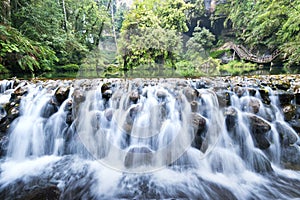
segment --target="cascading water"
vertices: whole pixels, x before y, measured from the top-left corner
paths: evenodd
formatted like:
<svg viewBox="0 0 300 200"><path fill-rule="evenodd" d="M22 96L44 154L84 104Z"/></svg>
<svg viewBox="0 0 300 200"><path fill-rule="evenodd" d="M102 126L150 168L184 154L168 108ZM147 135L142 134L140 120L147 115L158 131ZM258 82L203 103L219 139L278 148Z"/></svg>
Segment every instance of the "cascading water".
<svg viewBox="0 0 300 200"><path fill-rule="evenodd" d="M43 81L22 83L14 89L9 87L1 91L0 97L5 99L6 105L15 105L12 99L19 103L19 115L7 126L8 142L6 149L6 156L1 159L0 192L0 199L32 199L45 196L49 199L133 199L163 199L167 198L196 199L283 199L300 198L300 172L284 169L282 162L282 148L293 146L300 152L298 144L299 138L297 134L284 119L276 93L267 87L262 92L260 88L246 85L242 87L228 88L229 83L224 87L221 83L208 87L200 80L169 79L165 80L112 80ZM16 93L21 93L21 98L16 97ZM267 91L269 95L260 95ZM12 98L7 101L7 95Z"/></svg>

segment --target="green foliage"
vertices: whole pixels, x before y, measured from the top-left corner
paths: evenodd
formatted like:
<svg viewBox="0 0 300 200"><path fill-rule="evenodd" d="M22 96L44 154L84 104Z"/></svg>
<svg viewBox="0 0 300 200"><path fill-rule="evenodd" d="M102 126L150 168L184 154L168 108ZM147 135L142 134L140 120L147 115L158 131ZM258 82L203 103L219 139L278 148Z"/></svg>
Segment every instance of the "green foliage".
<svg viewBox="0 0 300 200"><path fill-rule="evenodd" d="M210 57L215 58L215 59L219 58L223 55L228 52L229 54L230 50L226 49L224 50L217 50L210 52Z"/></svg>
<svg viewBox="0 0 300 200"><path fill-rule="evenodd" d="M68 65L60 66L55 66L55 70L58 72L72 72L72 71L76 72L81 68L76 64L66 64Z"/></svg>
<svg viewBox="0 0 300 200"><path fill-rule="evenodd" d="M160 64L174 67L174 64L180 53L182 45L182 40L179 32L187 31L186 22L185 24L186 18L184 12L188 7L186 3L182 0L170 1L172 0L162 1L157 0L139 1L138 0L134 2L133 9L128 12L122 26L121 32L120 49L120 60L125 69L141 65L146 65L154 67L156 64Z"/></svg>
<svg viewBox="0 0 300 200"><path fill-rule="evenodd" d="M24 71L33 72L49 70L54 64L57 60L57 58L52 50L47 47L40 44L36 42L32 41L25 37L19 32L16 29L1 25L0 26L0 60L1 64L9 70L14 71Z"/></svg>
<svg viewBox="0 0 300 200"><path fill-rule="evenodd" d="M300 14L300 5L297 1L283 0L267 0L269 1L262 0L254 1L246 0L248 1L229 0L230 6L226 5L220 5L219 9L228 14L228 20L231 21L236 32L236 36L244 43L251 47L257 47L259 48L264 47L271 50L280 49L282 53L282 57L286 58L285 66L299 65L300 59L299 53L300 29L300 20L299 22Z"/></svg>

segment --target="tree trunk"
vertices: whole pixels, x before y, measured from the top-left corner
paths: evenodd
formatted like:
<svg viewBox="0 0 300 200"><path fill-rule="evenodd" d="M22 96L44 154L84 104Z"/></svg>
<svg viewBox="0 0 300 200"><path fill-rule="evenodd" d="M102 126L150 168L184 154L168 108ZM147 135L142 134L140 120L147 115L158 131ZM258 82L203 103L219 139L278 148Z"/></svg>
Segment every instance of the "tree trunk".
<svg viewBox="0 0 300 200"><path fill-rule="evenodd" d="M62 0L62 6L64 17L64 22L63 26L65 30L65 32L68 32L67 23L67 16L65 4L65 0Z"/></svg>
<svg viewBox="0 0 300 200"><path fill-rule="evenodd" d="M98 34L99 39L97 40L96 45L97 47L98 45L98 49L100 44L101 39L102 31L103 33L104 25L105 21L103 20L100 26L100 28ZM112 0L109 0L108 4L107 5L106 10L109 11L110 9Z"/></svg>
<svg viewBox="0 0 300 200"><path fill-rule="evenodd" d="M114 38L116 47L118 49L117 39L115 26L114 11L113 6L111 6L111 13L112 25Z"/></svg>

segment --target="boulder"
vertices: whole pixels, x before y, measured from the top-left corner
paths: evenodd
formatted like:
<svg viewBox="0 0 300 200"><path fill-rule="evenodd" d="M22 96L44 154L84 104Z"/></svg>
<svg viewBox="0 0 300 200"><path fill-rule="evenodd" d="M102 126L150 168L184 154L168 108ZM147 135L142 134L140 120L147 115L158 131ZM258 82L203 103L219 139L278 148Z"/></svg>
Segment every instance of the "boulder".
<svg viewBox="0 0 300 200"><path fill-rule="evenodd" d="M289 105L285 105L282 109L284 116L285 121L289 121L295 118L296 112L296 106L291 104L287 104Z"/></svg>
<svg viewBox="0 0 300 200"><path fill-rule="evenodd" d="M230 93L227 91L223 91L219 92L216 92L217 100L218 98L219 107L222 108L226 107L230 105Z"/></svg>
<svg viewBox="0 0 300 200"><path fill-rule="evenodd" d="M281 158L282 162L286 165L287 164L291 165L295 168L300 168L300 147L297 145L290 145L292 146L287 146L281 149Z"/></svg>
<svg viewBox="0 0 300 200"><path fill-rule="evenodd" d="M106 90L106 91L102 93L102 98L106 100L107 101L111 98L113 93L112 90Z"/></svg>
<svg viewBox="0 0 300 200"><path fill-rule="evenodd" d="M272 172L273 170L271 163L267 157L262 154L258 152L254 152L253 155L253 160L252 158L250 162L252 162L253 170L256 172L261 173Z"/></svg>
<svg viewBox="0 0 300 200"><path fill-rule="evenodd" d="M157 90L156 93L157 98L161 99L165 99L167 96L167 92L163 90Z"/></svg>
<svg viewBox="0 0 300 200"><path fill-rule="evenodd" d="M250 129L253 134L264 134L271 130L271 127L269 123L265 120L264 119L257 116L253 114L248 114L246 115L249 121L250 125Z"/></svg>
<svg viewBox="0 0 300 200"><path fill-rule="evenodd" d="M194 89L189 87L185 87L183 90L183 93L186 97L189 103L190 102L197 100L199 93L198 91Z"/></svg>
<svg viewBox="0 0 300 200"><path fill-rule="evenodd" d="M198 102L197 101L193 101L190 103L191 107L191 111L193 112L197 112L198 110Z"/></svg>
<svg viewBox="0 0 300 200"><path fill-rule="evenodd" d="M58 111L58 108L53 99L51 99L44 107L42 110L43 112L41 114L42 117L47 118L48 118Z"/></svg>
<svg viewBox="0 0 300 200"><path fill-rule="evenodd" d="M202 144L205 137L205 132L207 131L206 124L206 119L202 116L200 114L196 113L193 112L191 116L192 120L192 125L195 135L194 140L192 144L192 146L200 150L201 150Z"/></svg>
<svg viewBox="0 0 300 200"><path fill-rule="evenodd" d="M139 98L139 94L138 91L134 91L130 92L129 96L129 100L135 104L137 103L140 97Z"/></svg>
<svg viewBox="0 0 300 200"><path fill-rule="evenodd" d="M260 106L260 101L258 99L254 98L250 98L249 102L248 103L248 107L250 108L250 112L254 113L255 114L259 112Z"/></svg>
<svg viewBox="0 0 300 200"><path fill-rule="evenodd" d="M282 92L278 94L278 98L281 106L286 105L291 103L291 102L294 98L294 94L285 92Z"/></svg>
<svg viewBox="0 0 300 200"><path fill-rule="evenodd" d="M243 96L245 93L246 89L243 87L235 86L233 90L235 94L239 97Z"/></svg>
<svg viewBox="0 0 300 200"><path fill-rule="evenodd" d="M83 91L79 89L75 89L72 95L74 103L78 105L79 104L85 101L86 98L84 93Z"/></svg>
<svg viewBox="0 0 300 200"><path fill-rule="evenodd" d="M105 118L109 121L111 121L113 116L113 112L114 112L112 108L109 108L105 110L104 114Z"/></svg>
<svg viewBox="0 0 300 200"><path fill-rule="evenodd" d="M233 131L236 126L238 122L238 117L237 113L238 114L235 108L231 107L230 107L226 109L225 114L225 120L227 131Z"/></svg>
<svg viewBox="0 0 300 200"><path fill-rule="evenodd" d="M300 93L296 93L295 96L295 103L298 105L300 105Z"/></svg>
<svg viewBox="0 0 300 200"><path fill-rule="evenodd" d="M286 91L289 89L290 89L291 85L289 81L287 80L283 81L279 81L275 83L275 87L278 89Z"/></svg>
<svg viewBox="0 0 300 200"><path fill-rule="evenodd" d="M4 107L0 105L0 123L3 123L7 118L7 113Z"/></svg>
<svg viewBox="0 0 300 200"><path fill-rule="evenodd" d="M70 87L66 86L60 86L56 91L54 96L58 103L58 105L61 105L68 97L70 91Z"/></svg>
<svg viewBox="0 0 300 200"><path fill-rule="evenodd" d="M279 135L281 145L283 146L287 146L295 144L298 140L298 136L296 132L286 124L282 122L276 122L275 125L277 131Z"/></svg>
<svg viewBox="0 0 300 200"><path fill-rule="evenodd" d="M272 102L271 101L269 97L269 94L268 90L264 89L259 89L259 92L261 96L262 100L263 103L268 105Z"/></svg>

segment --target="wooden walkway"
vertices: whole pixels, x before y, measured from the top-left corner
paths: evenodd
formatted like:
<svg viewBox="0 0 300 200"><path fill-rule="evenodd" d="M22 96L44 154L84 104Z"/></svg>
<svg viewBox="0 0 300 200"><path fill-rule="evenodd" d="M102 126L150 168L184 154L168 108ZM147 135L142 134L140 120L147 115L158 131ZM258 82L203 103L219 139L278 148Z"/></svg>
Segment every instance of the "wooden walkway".
<svg viewBox="0 0 300 200"><path fill-rule="evenodd" d="M268 55L261 56L257 56L253 54L249 51L242 45L237 45L233 43L230 43L229 47L238 55L240 59L249 61L262 64L269 63L273 61L280 53L279 50L275 50L272 54Z"/></svg>

